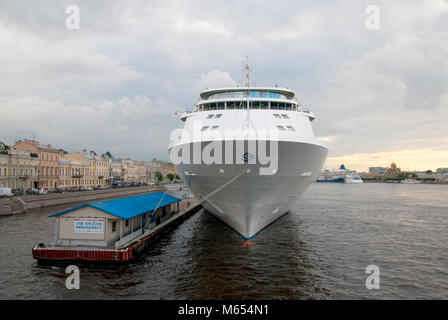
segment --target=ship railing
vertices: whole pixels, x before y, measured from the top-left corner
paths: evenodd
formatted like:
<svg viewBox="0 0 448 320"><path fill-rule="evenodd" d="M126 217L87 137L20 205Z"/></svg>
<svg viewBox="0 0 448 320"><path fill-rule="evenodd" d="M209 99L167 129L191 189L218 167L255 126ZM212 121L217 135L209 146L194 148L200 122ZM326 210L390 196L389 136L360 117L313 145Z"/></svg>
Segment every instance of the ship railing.
<svg viewBox="0 0 448 320"><path fill-rule="evenodd" d="M309 109L305 107L299 102L297 102L298 106L297 105L297 109L288 109L284 108L272 109L270 110L278 110L293 111L297 111L305 113L310 115L314 117L314 113ZM198 111L210 111L225 110L227 109L221 108L216 108L210 109L208 108L203 110L199 110L195 107L196 108L186 108L182 115L184 115ZM233 108L229 108L228 110L233 110ZM258 109L251 108L251 109L258 110Z"/></svg>

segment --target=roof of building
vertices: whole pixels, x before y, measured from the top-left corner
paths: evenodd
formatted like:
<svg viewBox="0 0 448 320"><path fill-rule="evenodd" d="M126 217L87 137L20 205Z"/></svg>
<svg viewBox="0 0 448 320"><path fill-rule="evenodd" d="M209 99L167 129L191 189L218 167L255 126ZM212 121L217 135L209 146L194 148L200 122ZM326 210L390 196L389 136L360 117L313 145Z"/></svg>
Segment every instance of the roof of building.
<svg viewBox="0 0 448 320"><path fill-rule="evenodd" d="M91 207L125 220L144 214L153 210L158 206L160 208L171 204L180 201L181 199L162 192L156 192L137 196L115 199L84 204L70 209L59 212L49 216L50 217L54 217L85 207Z"/></svg>

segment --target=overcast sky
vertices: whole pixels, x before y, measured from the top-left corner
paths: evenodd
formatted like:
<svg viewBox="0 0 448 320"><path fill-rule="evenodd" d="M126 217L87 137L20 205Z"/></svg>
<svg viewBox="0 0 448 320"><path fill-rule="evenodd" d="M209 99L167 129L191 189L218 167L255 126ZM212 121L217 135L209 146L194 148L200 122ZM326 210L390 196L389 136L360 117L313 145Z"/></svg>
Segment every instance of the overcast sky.
<svg viewBox="0 0 448 320"><path fill-rule="evenodd" d="M87 148L101 153L110 150L114 155L149 160L153 157L168 160L167 148L170 131L183 125L174 111L193 106L201 90L207 87L233 85L242 81L241 64L246 55L251 59L255 84L287 86L296 92L300 101L316 113L317 118L313 123L315 135L327 141L330 151L326 167L337 167L342 161L347 167L364 170L369 166L387 166L393 160L404 169L434 169L448 166L448 0L366 1L171 1L49 1L0 0L0 140L10 144L19 139L37 137L40 141L71 151ZM66 5L75 4L80 8L80 30L71 30L66 27ZM367 5L376 5L380 10L379 29L366 29Z"/></svg>

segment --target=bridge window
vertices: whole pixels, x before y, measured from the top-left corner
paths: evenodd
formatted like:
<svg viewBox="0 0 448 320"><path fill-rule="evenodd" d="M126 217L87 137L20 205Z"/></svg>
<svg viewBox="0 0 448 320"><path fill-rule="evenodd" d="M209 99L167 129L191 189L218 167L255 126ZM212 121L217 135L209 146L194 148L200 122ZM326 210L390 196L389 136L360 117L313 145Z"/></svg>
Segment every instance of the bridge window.
<svg viewBox="0 0 448 320"><path fill-rule="evenodd" d="M275 118L280 118L282 117L278 114L273 114Z"/></svg>
<svg viewBox="0 0 448 320"><path fill-rule="evenodd" d="M216 114L215 117L215 119L217 119L221 118L222 114Z"/></svg>
<svg viewBox="0 0 448 320"><path fill-rule="evenodd" d="M286 119L290 119L289 118L287 114L282 114L282 117Z"/></svg>
<svg viewBox="0 0 448 320"><path fill-rule="evenodd" d="M202 127L201 131L203 132L207 130L209 127L210 126L205 126L203 127Z"/></svg>
<svg viewBox="0 0 448 320"><path fill-rule="evenodd" d="M245 101L237 101L236 104L236 108L239 109L244 109L246 108L246 104Z"/></svg>
<svg viewBox="0 0 448 320"><path fill-rule="evenodd" d="M219 126L213 126L211 129L211 130L215 130L218 129Z"/></svg>
<svg viewBox="0 0 448 320"><path fill-rule="evenodd" d="M286 131L286 129L282 126L278 125L277 128L281 131Z"/></svg>
<svg viewBox="0 0 448 320"><path fill-rule="evenodd" d="M290 126L287 126L287 127L289 131L293 131L294 132L295 131L294 127Z"/></svg>
<svg viewBox="0 0 448 320"><path fill-rule="evenodd" d="M252 104L252 109L259 109L260 107L260 101L252 101L251 106Z"/></svg>
<svg viewBox="0 0 448 320"><path fill-rule="evenodd" d="M214 114L209 114L211 115L208 115L206 119L210 119L213 118Z"/></svg>

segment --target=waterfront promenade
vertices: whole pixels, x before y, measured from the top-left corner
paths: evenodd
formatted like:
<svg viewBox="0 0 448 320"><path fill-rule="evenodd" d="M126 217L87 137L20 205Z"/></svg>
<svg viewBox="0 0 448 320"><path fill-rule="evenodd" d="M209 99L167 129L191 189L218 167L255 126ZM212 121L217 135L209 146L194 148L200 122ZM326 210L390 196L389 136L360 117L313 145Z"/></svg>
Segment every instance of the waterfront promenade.
<svg viewBox="0 0 448 320"><path fill-rule="evenodd" d="M150 192L165 191L164 185L156 186L150 186L99 190L76 192L72 192L56 193L44 195L30 195L17 197L0 199L0 215L7 215L25 212L30 209L48 207L80 202L94 201L142 194Z"/></svg>

